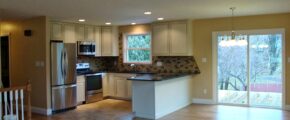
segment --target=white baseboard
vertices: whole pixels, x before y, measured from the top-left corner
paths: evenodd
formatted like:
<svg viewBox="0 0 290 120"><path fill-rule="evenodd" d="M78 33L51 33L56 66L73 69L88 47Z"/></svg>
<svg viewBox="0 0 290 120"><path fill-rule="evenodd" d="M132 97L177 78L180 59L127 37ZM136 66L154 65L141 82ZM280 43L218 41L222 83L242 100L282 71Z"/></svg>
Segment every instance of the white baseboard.
<svg viewBox="0 0 290 120"><path fill-rule="evenodd" d="M192 98L192 103L199 104L217 104L213 101L215 100L209 99L202 99L194 98L193 100Z"/></svg>
<svg viewBox="0 0 290 120"><path fill-rule="evenodd" d="M52 110L50 109L46 109L32 106L31 109L32 113L35 113L43 115L51 115L52 114Z"/></svg>

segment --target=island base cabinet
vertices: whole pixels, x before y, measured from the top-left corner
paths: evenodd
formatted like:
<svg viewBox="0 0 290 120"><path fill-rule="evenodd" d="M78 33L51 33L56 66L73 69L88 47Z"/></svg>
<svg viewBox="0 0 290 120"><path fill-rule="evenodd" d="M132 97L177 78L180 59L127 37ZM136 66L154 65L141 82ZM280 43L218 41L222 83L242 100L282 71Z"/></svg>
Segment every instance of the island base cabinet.
<svg viewBox="0 0 290 120"><path fill-rule="evenodd" d="M190 76L184 76L186 77L174 78L168 80L158 81L132 81L132 94L133 112L135 112L135 116L137 117L149 119L158 119L162 117L175 111L185 107L191 104L192 94L191 96L192 77Z"/></svg>

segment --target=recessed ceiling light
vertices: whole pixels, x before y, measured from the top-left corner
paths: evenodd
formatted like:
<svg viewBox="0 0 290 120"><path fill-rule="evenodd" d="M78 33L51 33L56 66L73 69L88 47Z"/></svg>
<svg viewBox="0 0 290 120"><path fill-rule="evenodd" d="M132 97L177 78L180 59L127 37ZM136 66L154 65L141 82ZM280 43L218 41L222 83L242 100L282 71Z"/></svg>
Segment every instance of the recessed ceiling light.
<svg viewBox="0 0 290 120"><path fill-rule="evenodd" d="M136 23L131 23L131 25L136 25Z"/></svg>
<svg viewBox="0 0 290 120"><path fill-rule="evenodd" d="M149 15L153 14L149 11L144 12L145 15Z"/></svg>
<svg viewBox="0 0 290 120"><path fill-rule="evenodd" d="M81 22L85 22L85 19L80 19L77 21Z"/></svg>
<svg viewBox="0 0 290 120"><path fill-rule="evenodd" d="M157 20L161 20L160 21L165 19L163 18L157 18Z"/></svg>
<svg viewBox="0 0 290 120"><path fill-rule="evenodd" d="M111 23L109 22L104 23L107 25L111 25Z"/></svg>

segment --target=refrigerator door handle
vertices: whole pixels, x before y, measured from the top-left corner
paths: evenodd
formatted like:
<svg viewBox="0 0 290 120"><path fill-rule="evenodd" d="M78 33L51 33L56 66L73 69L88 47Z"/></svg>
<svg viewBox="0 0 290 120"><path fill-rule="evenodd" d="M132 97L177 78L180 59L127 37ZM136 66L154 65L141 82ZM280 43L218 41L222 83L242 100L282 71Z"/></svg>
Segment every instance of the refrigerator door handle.
<svg viewBox="0 0 290 120"><path fill-rule="evenodd" d="M64 80L65 80L64 77L64 73L63 66L64 62L63 58L64 54L62 50L61 52L61 56L60 59L61 57L60 63L61 61L60 65L61 63L60 67L62 68L60 68L61 74L62 77L60 77Z"/></svg>
<svg viewBox="0 0 290 120"><path fill-rule="evenodd" d="M65 81L67 79L68 65L68 60L67 51L68 50L64 49L64 73Z"/></svg>
<svg viewBox="0 0 290 120"><path fill-rule="evenodd" d="M66 85L62 86L52 87L53 90L60 89L70 88L78 86L75 84L71 85Z"/></svg>

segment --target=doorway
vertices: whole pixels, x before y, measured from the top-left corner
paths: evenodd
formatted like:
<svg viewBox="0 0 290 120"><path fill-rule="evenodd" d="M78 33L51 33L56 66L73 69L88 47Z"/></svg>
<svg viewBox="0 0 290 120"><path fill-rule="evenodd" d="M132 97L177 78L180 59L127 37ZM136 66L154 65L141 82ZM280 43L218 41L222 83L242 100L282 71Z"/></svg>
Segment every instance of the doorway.
<svg viewBox="0 0 290 120"><path fill-rule="evenodd" d="M10 65L9 60L9 36L0 36L0 55L1 59L0 64L1 68L0 70L1 70L0 74L1 78L0 76L1 80L0 78L1 82L0 80L1 87L7 88L10 87L10 76L9 63Z"/></svg>
<svg viewBox="0 0 290 120"><path fill-rule="evenodd" d="M216 54L215 67L216 76L215 77L216 83L217 102L220 104L224 104L246 106L264 107L275 108L282 108L283 103L284 75L283 52L284 30L276 29L274 30L258 30L240 31L238 33L243 35L238 37L242 38L246 38L247 44L241 45L226 45L220 44L225 38L230 37L230 32L218 32L214 33L215 48L213 48L217 51L213 54Z"/></svg>

